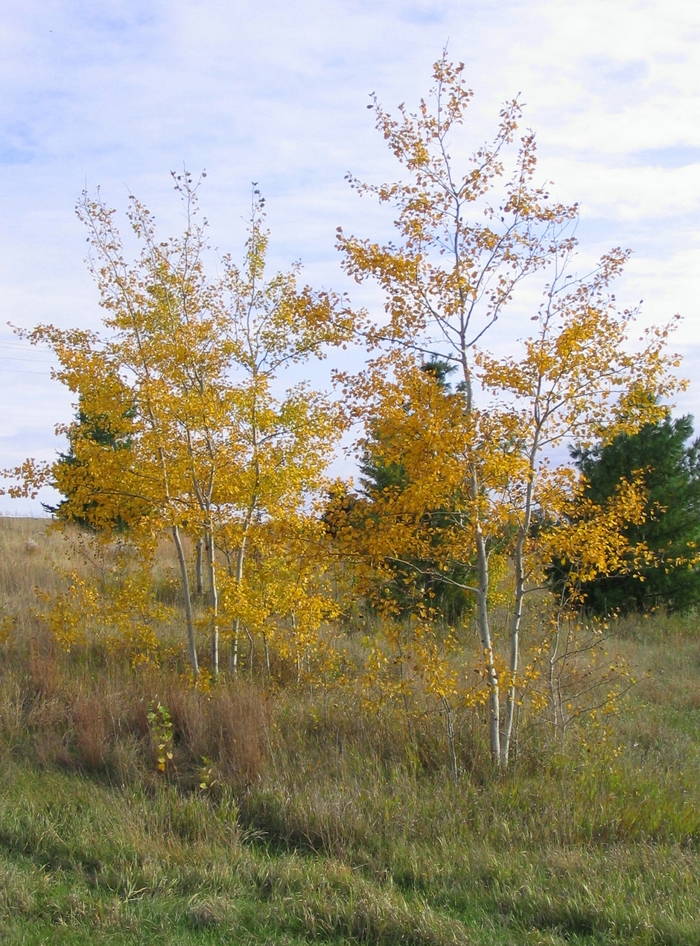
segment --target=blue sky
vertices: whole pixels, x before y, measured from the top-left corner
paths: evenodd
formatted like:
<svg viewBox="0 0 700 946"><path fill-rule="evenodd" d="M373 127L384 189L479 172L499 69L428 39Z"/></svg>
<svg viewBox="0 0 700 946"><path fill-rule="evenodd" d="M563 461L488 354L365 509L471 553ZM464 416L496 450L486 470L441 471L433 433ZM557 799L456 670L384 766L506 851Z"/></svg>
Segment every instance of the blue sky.
<svg viewBox="0 0 700 946"><path fill-rule="evenodd" d="M387 218L346 186L345 173L376 181L397 177L393 160L373 127L368 94L375 91L384 105L412 104L428 89L431 65L447 41L451 57L465 62L467 82L476 91L463 144L466 151L491 135L501 103L519 93L526 104L525 123L538 134L541 177L554 181L553 193L565 201L581 201L582 265L611 246L633 247L635 254L617 293L621 302L644 300L641 325L665 321L676 311L685 317L673 346L685 355L684 374L692 380L677 409L700 416L700 244L697 224L700 205L700 8L697 3L620 0L473 0L373 0L226 0L103 0L99 2L4 0L0 58L0 284L0 381L4 395L0 423L0 468L32 456L51 458L58 445L53 425L71 418L70 398L50 377L49 354L24 348L6 326L7 321L27 327L43 320L64 326L100 324L97 294L84 266L85 238L72 210L82 189L99 186L109 203L122 209L131 190L154 211L165 232L180 228L168 172L183 166L209 172L201 197L215 246L238 253L252 180L257 180L267 199L275 262L282 267L300 257L310 282L345 290L333 237L337 226L362 235L386 233ZM1 498L2 511L25 512L38 507ZM377 297L349 286L358 304L381 305Z"/></svg>

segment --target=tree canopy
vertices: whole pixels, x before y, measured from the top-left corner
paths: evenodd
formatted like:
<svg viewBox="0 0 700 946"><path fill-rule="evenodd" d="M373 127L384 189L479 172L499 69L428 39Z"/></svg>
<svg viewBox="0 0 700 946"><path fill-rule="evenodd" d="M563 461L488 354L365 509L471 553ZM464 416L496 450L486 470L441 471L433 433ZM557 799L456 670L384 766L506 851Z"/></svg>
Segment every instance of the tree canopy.
<svg viewBox="0 0 700 946"><path fill-rule="evenodd" d="M499 766L511 762L516 719L545 652L552 666L561 659L560 618L540 621L536 640L527 640L525 601L546 588L552 561L565 562L571 587L621 573L648 542L665 500L648 471L653 438L621 478L619 457L641 431L662 431L670 457L684 425L666 427L664 402L683 384L674 376L679 359L666 349L675 320L633 338L636 309L619 306L612 290L630 254L616 246L581 274L576 270L578 207L555 200L538 176L535 135L519 129L522 108L516 99L503 106L493 139L470 151L457 144L472 96L463 79L463 66L441 58L434 66L431 93L413 112L403 104L394 116L373 99L377 128L400 165L400 180L378 184L349 179L354 189L394 212L395 240L383 243L337 231L345 272L358 281L375 280L384 296L384 313L353 313L343 297L299 284L299 268L268 276L263 201L255 190L243 262L223 257L214 278L207 273L206 224L198 218L197 185L187 173L174 178L186 214L183 234L162 240L145 205L131 197L128 218L140 252L128 260L112 211L99 196L84 195L77 210L91 241L90 269L99 287L104 314L101 333L40 326L24 335L52 347L59 361L56 377L77 395L78 419L66 428L70 452L43 468L29 461L14 472L26 491L53 481L67 498L59 511L107 536L126 523L133 542L152 549L157 536L168 530L177 551L192 671L198 675L197 628L189 589L192 547L202 537L207 551L211 669L217 674L220 626L225 619L235 673L240 633L247 635L251 666L255 637L300 662L330 651L320 633L344 587L371 597L384 622L367 643L367 686L408 702L412 686L436 700L454 740L453 712L468 705L485 705L492 761ZM304 383L282 390L282 370L351 341L364 343L367 361L357 374L336 372L344 402L342 408ZM326 466L346 422L360 430L355 446L363 477L362 492L327 482ZM688 509L695 510L696 446L674 466L673 487L688 490ZM687 539L685 519L654 540L667 564ZM534 707L557 701L555 720L568 713L550 678L550 693L531 698ZM506 316L517 339L505 351L492 340ZM458 618L473 614L479 645L468 657L468 632ZM579 465L559 460L564 443L580 444ZM321 519L315 500L326 491L336 497ZM324 581L331 561L336 563L334 594Z"/></svg>
<svg viewBox="0 0 700 946"><path fill-rule="evenodd" d="M629 523L623 529L633 555L635 549L644 548L652 554L649 564L600 575L580 587L586 608L593 613L604 615L613 612L647 611L659 607L682 611L700 603L700 568L697 561L697 551L700 540L700 438L693 439L693 424L690 415L673 419L668 413L655 423L644 424L636 433L619 433L611 442L574 450L574 458L585 479L584 497L600 505L610 500L622 481L630 480L638 473L646 495L644 520L638 524Z"/></svg>
<svg viewBox="0 0 700 946"><path fill-rule="evenodd" d="M538 182L535 136L528 130L515 142L522 109L517 101L506 103L494 139L473 151L459 170L450 153L472 96L463 81L463 67L443 59L435 64L433 88L414 113L402 105L396 118L374 101L377 127L406 174L396 183L368 184L350 179L356 190L394 209L397 241L384 244L338 232L347 272L358 281L374 279L385 294L385 315L365 333L372 354L364 372L345 379L346 390L367 432L358 449L380 449L383 468L405 470L405 488L383 490L367 557L375 568L404 569L413 562L436 561L434 572L449 584L455 568L473 568L473 577L457 584L473 598L488 687L490 745L494 762L507 765L521 682L521 634L526 595L541 587L553 553L576 561L578 579L612 569L626 545L620 521L640 517L640 498L631 483L604 509L590 507L585 527L573 528L568 514L578 479L569 464L552 465L552 450L574 436L585 445L634 431L662 415L656 400L676 389L672 369L678 360L665 354L669 326L648 332L641 350L632 351L628 338L635 312L618 308L610 286L622 271L629 254L615 247L585 277L574 272L576 208L551 199L548 187ZM526 281L541 301L520 306L521 340L506 356L488 347L488 338ZM512 563L513 583L507 595L510 618L505 636L493 627L494 579L504 558ZM459 368L460 397L447 397L420 368L423 358L437 359ZM431 675L441 699L460 698L453 671L447 672L441 684ZM443 509L439 529L425 510Z"/></svg>
<svg viewBox="0 0 700 946"><path fill-rule="evenodd" d="M225 255L216 278L206 274L206 223L199 215L197 184L187 172L173 177L184 210L185 230L180 236L160 240L152 214L133 196L127 216L140 250L135 261L127 258L114 211L100 198L83 194L77 214L88 229L91 252L88 263L99 288L104 315L101 333L41 325L26 334L30 341L52 346L60 364L55 376L78 396L78 419L63 428L71 450L43 468L30 464L21 472L28 490L48 481L66 497L59 507L61 519L87 524L107 540L116 527L128 526L131 542L149 545L161 530L170 530L178 555L191 664L195 676L199 668L185 539L205 535L208 554L212 669L218 672L219 602L216 545L227 550L232 580L239 587L246 579L247 552L256 531L264 530L267 550L285 545L281 521L297 534L302 522L311 520L310 497L323 488L325 468L342 429L340 413L327 398L302 383L280 392L279 377L285 366L325 355L325 347L343 343L351 334L353 321L339 296L298 285L299 267L267 277L264 264L270 236L265 228L263 199L254 191L243 265Z"/></svg>

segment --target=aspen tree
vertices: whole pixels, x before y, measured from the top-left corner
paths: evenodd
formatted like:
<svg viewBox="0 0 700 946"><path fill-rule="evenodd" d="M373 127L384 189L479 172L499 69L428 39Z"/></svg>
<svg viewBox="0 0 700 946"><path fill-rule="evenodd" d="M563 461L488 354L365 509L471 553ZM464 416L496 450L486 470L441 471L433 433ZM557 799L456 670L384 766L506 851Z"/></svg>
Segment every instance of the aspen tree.
<svg viewBox="0 0 700 946"><path fill-rule="evenodd" d="M327 346L344 345L352 336L356 320L341 298L331 293L316 292L296 284L300 267L266 278L265 265L270 236L264 225L264 202L256 188L254 192L243 266L238 266L229 255L224 258L220 297L228 318L227 330L237 382L233 398L237 454L229 465L224 487L215 494L221 545L227 559L229 576L238 592L229 592L229 600L241 593L251 546L264 557L281 557L300 528L314 532L317 524L304 511L311 498L325 488L325 468L343 429L341 413L323 396L302 382L277 395L273 387L287 367L323 357ZM234 618L229 669L237 673L241 613ZM250 601L250 586L245 593Z"/></svg>
<svg viewBox="0 0 700 946"><path fill-rule="evenodd" d="M195 543L203 536L209 601L212 673L219 672L220 583L217 574L217 548L236 546L234 576L241 581L250 530L264 522L298 512L323 481L323 472L341 431L339 414L325 398L302 383L277 396L272 392L286 366L324 355L326 346L344 343L352 334L354 319L339 297L296 284L300 268L265 279L265 255L270 236L264 228L263 200L255 189L243 267L237 267L229 255L222 260L222 275L212 281L205 272L206 222L198 218L197 183L187 172L172 176L185 211L186 228L181 236L160 240L152 214L133 196L127 216L141 250L135 261L127 260L113 211L100 199L83 194L77 213L88 229L91 254L87 262L100 290L104 333L59 329L46 324L24 334L34 343L48 343L59 359L55 377L77 394L82 416L98 420L111 437L94 437L94 424L75 423L66 427L74 462L39 465L29 461L12 473L27 493L48 481L63 491L62 519L82 519L108 539L116 523L127 525L131 540L152 545L154 535L167 528L177 551L191 665L195 678L199 669L186 537Z"/></svg>
<svg viewBox="0 0 700 946"><path fill-rule="evenodd" d="M554 201L537 179L535 136L528 130L515 142L522 109L516 100L505 104L494 140L476 149L459 172L450 152L472 96L462 77L463 67L443 59L435 64L430 98L414 114L401 105L395 118L373 99L377 128L407 173L405 181L375 185L349 179L354 189L394 209L397 241L385 244L337 233L346 271L358 281L374 279L385 293L385 316L366 332L372 356L364 373L342 377L358 418L365 418L369 438L379 419L384 437L373 448L384 464L400 464L406 473L406 489L387 489L376 510L372 559L405 568L432 561L431 577L456 584L472 594L488 692L490 748L495 765L509 762L520 673L521 637L525 597L543 584L546 555L568 546L565 510L578 485L570 467L552 462L552 450L569 438L583 444L629 432L660 416L655 397L666 397L679 386L668 373L678 360L664 353L669 327L650 330L634 348L629 342L635 311L618 309L609 287L621 272L629 254L616 248L603 256L588 276L574 274L576 207ZM490 604L492 557L506 553L513 571L509 629L504 639L494 634ZM615 515L591 530L585 547L589 566L604 570L625 542ZM509 356L486 347L507 307L517 306L524 325ZM460 397L443 397L420 364L436 360L459 368ZM473 567L474 579L459 583L453 574ZM443 509L437 543L435 519L424 512ZM637 515L639 500L628 496L629 515ZM527 282L527 303L518 301L518 289Z"/></svg>

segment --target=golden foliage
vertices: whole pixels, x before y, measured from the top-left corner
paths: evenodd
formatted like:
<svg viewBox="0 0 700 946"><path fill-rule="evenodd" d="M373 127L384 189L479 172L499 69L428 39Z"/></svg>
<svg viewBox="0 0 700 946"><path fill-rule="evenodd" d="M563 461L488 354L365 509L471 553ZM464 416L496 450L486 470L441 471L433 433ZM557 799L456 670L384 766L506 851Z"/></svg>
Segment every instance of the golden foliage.
<svg viewBox="0 0 700 946"><path fill-rule="evenodd" d="M582 490L569 463L559 463L557 451L570 438L583 445L633 431L664 413L660 401L683 385L672 375L679 359L665 351L672 324L648 331L638 343L630 338L635 312L618 308L610 288L630 254L613 248L585 278L572 271L577 208L551 200L547 187L536 184L536 140L530 131L515 140L521 110L517 101L505 105L495 138L467 158L465 171L458 173L449 151L471 97L462 80L463 67L442 60L435 64L431 103L422 100L415 114L401 106L395 119L374 100L377 127L408 174L404 181L372 186L352 180L353 187L394 208L399 241L382 245L338 233L346 271L357 280L374 279L385 292L386 318L365 330L374 357L358 376L341 375L354 417L365 424L365 438L358 443L385 467L401 471L400 482L365 497L346 498L333 513L336 541L387 577L413 570L469 592L474 601L489 696L491 753L496 764L508 763L517 706L525 599L543 585L553 556L570 560L574 582L631 563L621 528L644 514L639 483L625 483L604 510L588 506L574 520L571 503ZM516 291L526 278L532 286L516 313L524 321L521 341L507 354L485 347L485 338L508 307L518 306ZM511 561L510 627L502 642L493 631L492 560ZM460 379L454 392L423 367L426 360L458 368ZM435 651L425 654L427 674L441 663ZM451 677L444 670L435 693L446 695ZM634 554L644 560L647 551L639 546ZM533 307L532 291L541 293Z"/></svg>
<svg viewBox="0 0 700 946"><path fill-rule="evenodd" d="M611 289L630 253L614 247L583 277L574 272L576 207L557 202L538 181L535 134L517 132L522 111L517 100L503 106L494 140L474 150L459 174L449 152L471 99L459 66L443 58L435 64L430 99L394 117L374 101L377 128L404 169L404 180L381 184L349 183L394 210L397 241L383 244L337 232L345 270L355 280L375 279L385 295L385 316L373 321L350 312L346 299L299 284L299 269L267 276L263 199L255 190L242 265L224 256L217 279L206 276L206 224L198 218L197 183L185 172L174 179L187 219L182 236L161 240L147 207L132 196L127 217L141 251L127 262L113 209L84 193L77 212L90 233L90 269L99 287L104 314L102 334L40 325L24 337L51 346L60 364L54 375L77 396L78 420L64 428L72 452L50 465L28 461L14 471L13 496L52 483L64 494L60 519L84 523L93 531L92 558L113 554L114 566L90 578L75 569L64 590L46 602L45 619L62 648L71 649L96 636L137 663L159 659L154 626L166 616L153 596L149 570L159 534L169 529L178 555L192 677L207 692L219 671L219 638L231 644L230 669L236 674L245 634L250 672L256 643L264 648L269 676L272 657L297 667L297 680L336 682L346 679L344 657L331 643L330 626L350 607L337 593L368 597L381 629L366 639L366 671L360 682L367 701L429 696L445 717L455 779L454 712L465 707L486 707L493 763L509 764L518 715L551 712L560 731L581 711L562 692L608 694L584 712L601 714L616 703L616 669L597 665L599 634L569 619L576 583L651 559L643 544L630 549L623 528L646 515L640 477L624 483L603 508L589 502L571 464L560 460L562 446L572 439L583 446L634 431L663 415L662 401L684 385L673 376L679 360L666 349L675 320L633 339L635 309L619 309ZM282 390L282 371L363 336L370 358L359 374L337 373L344 397L343 409L304 384ZM364 427L356 448L400 475L359 495L326 480L327 463L348 421ZM525 623L525 603L546 588L548 566L565 560L571 580L554 623L536 632ZM438 609L436 589L450 586L469 598L480 641L475 655ZM208 598L199 613L211 639L210 669L200 673L188 543L208 560L195 576ZM520 339L506 352L485 342L506 312L521 323ZM167 760L166 712L159 703L150 719ZM459 371L454 390L425 368L431 361ZM333 495L322 519L318 506L324 493Z"/></svg>

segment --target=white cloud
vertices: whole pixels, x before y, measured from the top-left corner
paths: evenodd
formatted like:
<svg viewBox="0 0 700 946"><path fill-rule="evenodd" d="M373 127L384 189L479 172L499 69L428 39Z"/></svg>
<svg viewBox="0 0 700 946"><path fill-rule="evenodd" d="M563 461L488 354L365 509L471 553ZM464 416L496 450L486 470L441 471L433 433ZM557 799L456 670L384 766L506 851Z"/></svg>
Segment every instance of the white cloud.
<svg viewBox="0 0 700 946"><path fill-rule="evenodd" d="M613 244L638 247L620 292L645 298L645 317L662 319L679 309L687 315L681 337L693 365L699 364L697 296L700 248L692 235L700 193L700 57L700 11L695 3L622 0L413 0L299 0L295 4L272 0L154 0L149 4L128 0L89 4L76 0L26 0L6 5L0 50L0 160L4 181L0 219L0 319L21 323L95 324L99 318L96 294L81 262L86 244L72 208L82 186L102 184L107 201L123 208L130 188L153 208L166 231L180 224L167 172L182 165L210 170L202 199L216 245L236 252L242 240L251 179L258 180L268 198L275 259L282 265L301 255L310 278L344 288L332 239L337 224L357 233L385 233L390 217L353 195L342 178L349 169L364 178L392 179L397 173L365 107L372 90L388 105L414 101L427 90L431 64L449 38L450 55L467 63L466 76L476 92L466 136L474 146L492 132L500 103L521 90L528 122L539 132L542 177L554 179L557 196L582 202L583 260ZM13 419L0 428L0 467L14 461L18 451L51 453L53 423L70 415L69 400L28 374L22 386L5 385ZM356 299L373 303L377 294L352 288ZM700 401L700 392L692 385L685 409Z"/></svg>

